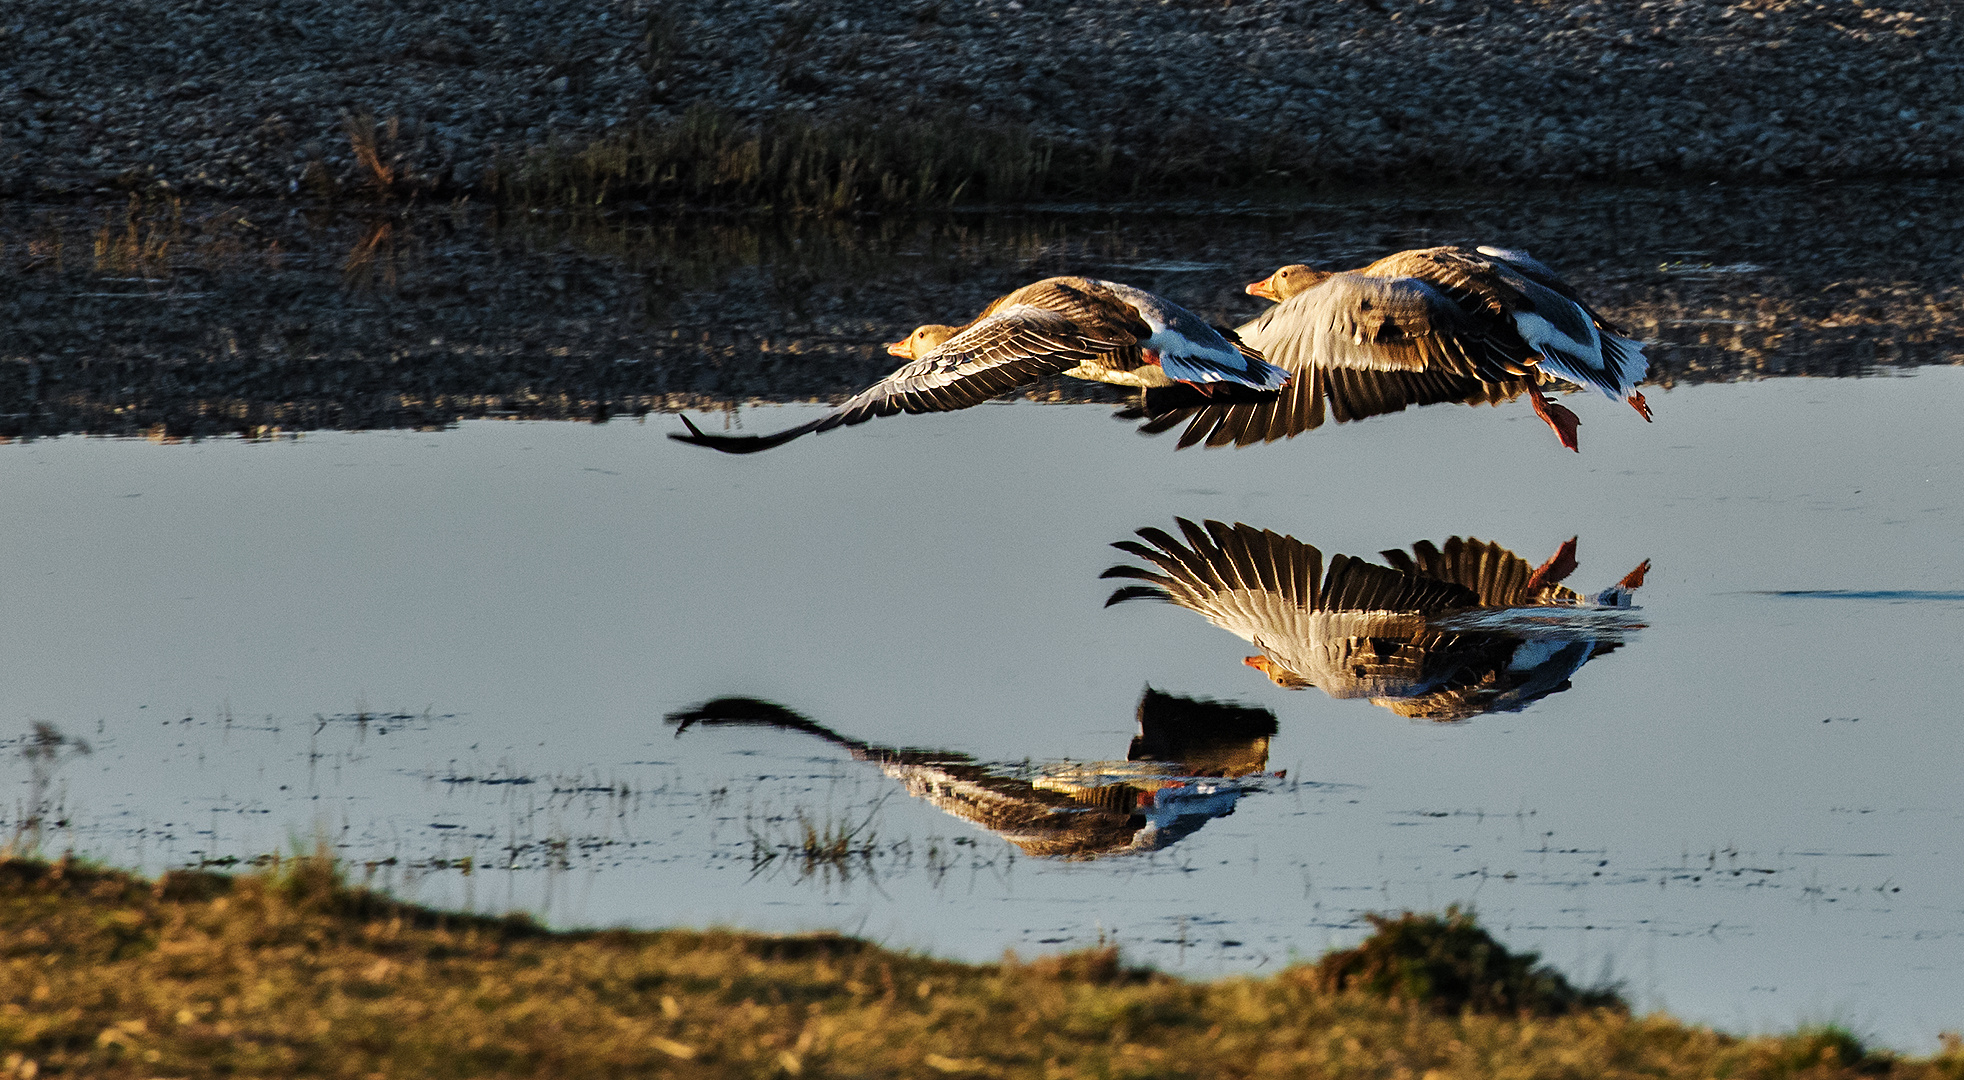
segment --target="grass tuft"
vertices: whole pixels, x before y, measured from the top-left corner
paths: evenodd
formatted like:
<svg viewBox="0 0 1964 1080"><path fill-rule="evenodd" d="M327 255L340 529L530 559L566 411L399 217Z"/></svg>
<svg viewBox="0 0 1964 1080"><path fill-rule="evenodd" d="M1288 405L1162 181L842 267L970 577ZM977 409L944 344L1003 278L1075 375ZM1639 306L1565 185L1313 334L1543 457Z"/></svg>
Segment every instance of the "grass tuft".
<svg viewBox="0 0 1964 1080"><path fill-rule="evenodd" d="M1444 915L1404 913L1396 917L1367 914L1375 932L1355 948L1327 954L1314 968L1317 984L1330 992L1358 992L1386 1000L1422 1004L1448 1016L1468 1012L1495 1015L1529 1014L1548 1017L1595 1009L1627 1010L1627 1005L1613 988L1579 989L1553 968L1540 965L1538 953L1510 951L1477 924L1472 914L1451 906Z"/></svg>
<svg viewBox="0 0 1964 1080"><path fill-rule="evenodd" d="M358 163L366 170L371 182L379 193L387 194L393 190L397 179L394 160L384 161L386 151L382 136L378 135L376 119L371 112L364 111L343 117L343 127L349 138L352 151ZM392 144L399 135L399 122L392 116L387 123L387 138Z"/></svg>

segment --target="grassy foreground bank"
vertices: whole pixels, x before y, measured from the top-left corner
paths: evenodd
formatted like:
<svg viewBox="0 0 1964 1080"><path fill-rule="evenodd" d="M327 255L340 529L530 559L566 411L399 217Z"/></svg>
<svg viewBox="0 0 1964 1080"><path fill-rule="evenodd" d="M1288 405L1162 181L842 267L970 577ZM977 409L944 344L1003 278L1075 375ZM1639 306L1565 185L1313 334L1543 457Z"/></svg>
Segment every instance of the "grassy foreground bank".
<svg viewBox="0 0 1964 1080"><path fill-rule="evenodd" d="M598 1076L1399 1077L1964 1077L1964 1050L1952 1039L1938 1058L1913 1060L1869 1052L1835 1029L1742 1040L1661 1017L1636 1017L1495 946L1464 919L1391 919L1365 947L1268 976L1201 983L1124 969L1109 951L977 966L910 956L839 936L773 937L725 932L547 932L529 921L440 913L342 885L329 862L302 858L274 873L234 878L183 871L152 881L66 862L0 859L0 1076L345 1076L349 1077ZM1492 977L1455 1011L1440 1007L1469 956ZM1398 962L1399 942L1424 929L1422 948L1457 950L1459 965ZM1400 986L1433 1000L1386 999L1369 990Z"/></svg>

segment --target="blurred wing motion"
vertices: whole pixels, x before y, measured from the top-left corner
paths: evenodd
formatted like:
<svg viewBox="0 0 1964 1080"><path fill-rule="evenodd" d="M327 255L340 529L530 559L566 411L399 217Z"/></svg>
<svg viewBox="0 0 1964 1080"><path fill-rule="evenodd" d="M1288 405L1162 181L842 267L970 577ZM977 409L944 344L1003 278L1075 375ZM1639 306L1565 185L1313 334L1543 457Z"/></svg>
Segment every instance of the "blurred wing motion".
<svg viewBox="0 0 1964 1080"><path fill-rule="evenodd" d="M1216 817L1231 813L1239 796L1255 784L1237 779L1261 773L1267 763L1269 739L1277 730L1275 715L1267 709L1172 695L1147 687L1137 707L1138 728L1125 761L1054 763L1031 772L1026 763L991 765L959 753L896 749L849 738L775 703L747 698L721 698L667 717L678 734L696 725L766 726L806 733L848 750L855 759L872 762L913 796L997 834L1031 856L1077 860L1166 848Z"/></svg>
<svg viewBox="0 0 1964 1080"><path fill-rule="evenodd" d="M1339 554L1325 560L1319 549L1271 531L1178 519L1184 541L1152 528L1138 530L1145 543L1127 540L1113 545L1152 566L1115 565L1102 576L1148 582L1116 590L1107 605L1142 599L1161 599L1195 611L1262 650L1245 661L1285 688L1319 687L1335 698L1365 697L1404 715L1456 720L1483 712L1511 711L1568 686L1567 678L1588 659L1615 649L1633 623L1599 615L1599 609L1625 608L1648 563L1590 603L1559 583L1575 567L1573 539L1537 568L1495 544L1459 538L1385 553L1386 566Z"/></svg>

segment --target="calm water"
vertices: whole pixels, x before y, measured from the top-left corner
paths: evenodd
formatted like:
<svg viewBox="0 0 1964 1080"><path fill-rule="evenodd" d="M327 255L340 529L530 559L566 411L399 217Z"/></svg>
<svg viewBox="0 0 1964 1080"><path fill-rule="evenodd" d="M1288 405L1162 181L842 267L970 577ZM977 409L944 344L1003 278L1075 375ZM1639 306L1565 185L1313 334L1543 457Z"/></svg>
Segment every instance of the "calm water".
<svg viewBox="0 0 1964 1080"><path fill-rule="evenodd" d="M1955 707L1964 607L1964 454L1955 434L1964 370L1930 367L1888 377L1689 384L1649 392L1656 424L1599 399L1579 400L1584 453L1565 454L1523 404L1420 409L1251 449L1202 452L1135 435L1102 405L1003 404L828 433L753 458L726 457L668 441L672 416L592 424L473 421L443 431L315 432L296 439L169 444L69 437L0 446L0 635L9 735L46 722L93 751L0 762L9 829L46 803L45 843L147 870L328 843L378 881L425 902L536 910L554 923L843 929L898 946L977 959L1118 941L1133 959L1196 975L1269 969L1357 939L1364 912L1468 904L1509 945L1538 949L1573 976L1621 978L1636 1003L1744 1031L1831 1019L1910 1050L1964 1021L1964 793ZM1567 582L1587 597L1651 560L1630 609L1540 612L1557 626L1486 668L1490 682L1579 640L1597 655L1494 711L1452 724L1404 717L1369 699L1282 688L1242 662L1255 647L1176 604L1105 603L1138 529L1179 533L1178 519L1248 524L1316 547L1325 560L1477 536L1537 566L1574 535L1579 565ZM780 722L675 724L667 718L737 696L718 716ZM751 430L798 422L812 406L746 410ZM805 830L843 841L843 858L805 858Z"/></svg>

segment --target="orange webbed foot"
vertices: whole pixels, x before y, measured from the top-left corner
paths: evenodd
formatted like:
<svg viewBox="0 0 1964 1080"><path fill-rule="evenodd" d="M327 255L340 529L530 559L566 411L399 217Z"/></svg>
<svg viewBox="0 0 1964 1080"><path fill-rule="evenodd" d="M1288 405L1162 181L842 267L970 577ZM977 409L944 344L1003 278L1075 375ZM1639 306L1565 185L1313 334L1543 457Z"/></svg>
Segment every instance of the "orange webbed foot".
<svg viewBox="0 0 1964 1080"><path fill-rule="evenodd" d="M1572 411L1561 405L1550 401L1537 389L1532 392L1531 400L1535 411L1555 432L1564 447L1579 453L1579 444L1577 433L1580 421Z"/></svg>
<svg viewBox="0 0 1964 1080"><path fill-rule="evenodd" d="M1633 391L1627 400L1633 409L1648 422L1652 422L1652 413L1643 396L1640 392Z"/></svg>
<svg viewBox="0 0 1964 1080"><path fill-rule="evenodd" d="M1556 585L1567 578L1576 568L1577 537L1571 537L1532 574L1525 589L1530 592Z"/></svg>
<svg viewBox="0 0 1964 1080"><path fill-rule="evenodd" d="M1633 590L1642 586L1646 575L1651 566L1651 561L1647 559L1617 582L1618 587L1625 589Z"/></svg>

